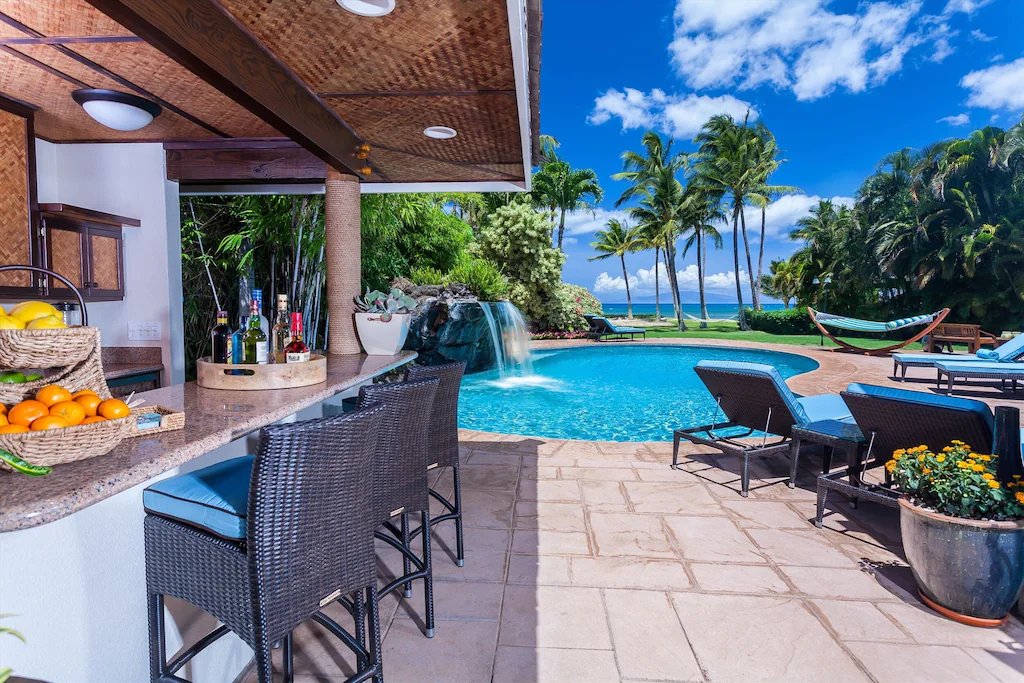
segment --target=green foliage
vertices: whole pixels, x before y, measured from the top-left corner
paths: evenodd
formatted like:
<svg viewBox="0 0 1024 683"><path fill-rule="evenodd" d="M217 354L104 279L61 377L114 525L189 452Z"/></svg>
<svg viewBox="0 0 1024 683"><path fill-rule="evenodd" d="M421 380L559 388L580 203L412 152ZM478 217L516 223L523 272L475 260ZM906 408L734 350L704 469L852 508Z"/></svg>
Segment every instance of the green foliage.
<svg viewBox="0 0 1024 683"><path fill-rule="evenodd" d="M805 306L779 310L765 310L755 311L749 308L745 311L748 324L752 330L782 335L799 335L814 334L816 329L810 319Z"/></svg>
<svg viewBox="0 0 1024 683"><path fill-rule="evenodd" d="M505 274L513 284L509 298L529 320L543 329L576 329L562 326L574 322L570 315L568 320L560 301L556 301L561 280L561 270L566 255L551 246L551 223L529 206L512 204L497 210L491 218L490 224L482 230L476 246L479 255L491 262L502 264Z"/></svg>
<svg viewBox="0 0 1024 683"><path fill-rule="evenodd" d="M26 641L23 635L13 628L6 626L0 626L0 636L5 634L13 636L25 643ZM11 676L13 672L11 668L0 667L0 683L5 683ZM10 617L15 615L9 614L0 614L0 619Z"/></svg>
<svg viewBox="0 0 1024 683"><path fill-rule="evenodd" d="M436 268L427 268L413 269L408 277L416 285L440 285L447 286L454 283L466 285L475 296L484 301L497 301L507 299L510 287L508 281L494 264L484 259L474 257L464 253L453 268L445 274Z"/></svg>
<svg viewBox="0 0 1024 683"><path fill-rule="evenodd" d="M601 302L585 287L566 283L562 283L562 288L568 296L570 296L582 311L581 315L586 314L603 315L603 308Z"/></svg>
<svg viewBox="0 0 1024 683"><path fill-rule="evenodd" d="M415 268L411 269L408 278L413 284L420 285L445 285L445 274L435 268Z"/></svg>
<svg viewBox="0 0 1024 683"><path fill-rule="evenodd" d="M908 495L914 503L954 517L970 519L1015 520L1024 518L1024 486L1018 478L1003 485L997 478L997 456L973 452L970 445L955 440L949 446L934 452L925 445L896 450L886 466L897 488Z"/></svg>
<svg viewBox="0 0 1024 683"><path fill-rule="evenodd" d="M533 186L532 197L536 206L549 210L553 221L556 211L559 215L556 244L558 249L562 248L566 214L583 209L593 210L594 206L603 199L603 191L599 185L596 173L591 169L573 169L568 162L555 158L543 164L533 177Z"/></svg>

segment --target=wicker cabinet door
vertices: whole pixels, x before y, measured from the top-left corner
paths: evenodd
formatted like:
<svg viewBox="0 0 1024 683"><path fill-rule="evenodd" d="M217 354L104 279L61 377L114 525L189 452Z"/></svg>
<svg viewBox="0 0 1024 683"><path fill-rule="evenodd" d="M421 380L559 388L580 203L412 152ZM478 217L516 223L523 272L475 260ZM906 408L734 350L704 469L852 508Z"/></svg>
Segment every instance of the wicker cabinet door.
<svg viewBox="0 0 1024 683"><path fill-rule="evenodd" d="M31 210L30 151L27 146L28 120L16 114L0 109L0 265L33 265L34 241ZM35 285L37 279L27 271L15 272L0 272L0 296L39 296L40 290Z"/></svg>
<svg viewBox="0 0 1024 683"><path fill-rule="evenodd" d="M90 297L94 299L123 299L124 292L123 273L123 245L121 231L90 228L88 232L89 279L87 286Z"/></svg>
<svg viewBox="0 0 1024 683"><path fill-rule="evenodd" d="M87 278L85 251L85 234L74 225L66 225L48 221L45 228L46 246L46 267L70 280L83 294L88 291L86 286ZM51 281L47 283L47 295L51 297L56 296L73 296L66 286L52 278L46 278Z"/></svg>

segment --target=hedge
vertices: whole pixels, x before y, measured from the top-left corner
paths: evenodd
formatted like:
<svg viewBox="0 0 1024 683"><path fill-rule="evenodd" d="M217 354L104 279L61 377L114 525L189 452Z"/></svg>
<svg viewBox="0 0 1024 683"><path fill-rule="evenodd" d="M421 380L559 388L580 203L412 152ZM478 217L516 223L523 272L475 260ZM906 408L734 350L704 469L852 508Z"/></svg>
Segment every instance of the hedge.
<svg viewBox="0 0 1024 683"><path fill-rule="evenodd" d="M755 311L749 308L745 309L746 320L752 329L769 333L783 335L796 335L813 334L817 331L810 319L806 307L801 306L788 309L776 310L765 310Z"/></svg>

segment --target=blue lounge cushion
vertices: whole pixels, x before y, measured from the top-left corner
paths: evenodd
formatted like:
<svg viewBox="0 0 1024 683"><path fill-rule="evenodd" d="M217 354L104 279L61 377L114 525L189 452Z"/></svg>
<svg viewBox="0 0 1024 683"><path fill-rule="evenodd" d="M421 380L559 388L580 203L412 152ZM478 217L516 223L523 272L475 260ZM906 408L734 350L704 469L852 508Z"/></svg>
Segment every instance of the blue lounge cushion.
<svg viewBox="0 0 1024 683"><path fill-rule="evenodd" d="M945 361L970 362L984 362L986 359L977 355L956 355L944 353L897 353L892 355L897 362L916 363L924 362L931 363L935 363Z"/></svg>
<svg viewBox="0 0 1024 683"><path fill-rule="evenodd" d="M841 396L833 394L821 394L797 398L797 403L802 407L806 417L806 422L813 422L825 420L834 420L852 423L853 419L851 413Z"/></svg>
<svg viewBox="0 0 1024 683"><path fill-rule="evenodd" d="M936 368L940 368L944 370L967 370L971 371L982 370L993 370L1007 374L1020 374L1024 375L1024 363L993 361L985 361L981 360L965 363L958 360L949 360L935 363Z"/></svg>
<svg viewBox="0 0 1024 683"><path fill-rule="evenodd" d="M147 512L186 523L224 538L235 540L241 540L246 538L248 497L254 456L250 455L224 461L208 467L162 480L146 488L143 493L143 504Z"/></svg>
<svg viewBox="0 0 1024 683"><path fill-rule="evenodd" d="M614 324L607 318L603 316L592 316L593 320L600 320L604 322L612 332L620 334L625 333L642 333L646 331L642 328L628 327L619 327Z"/></svg>
<svg viewBox="0 0 1024 683"><path fill-rule="evenodd" d="M790 390L776 368L770 365L739 361L724 361L702 360L697 363L696 367L715 369L769 378L773 383L798 424L802 424L811 421L807 416L804 408L799 402L796 395ZM737 393L742 393L742 388L737 386Z"/></svg>
<svg viewBox="0 0 1024 683"><path fill-rule="evenodd" d="M1024 355L1024 334L1015 337L994 349L981 349L975 354L980 358L988 360L993 360L1001 362L1011 362L1016 360L1022 355Z"/></svg>
<svg viewBox="0 0 1024 683"><path fill-rule="evenodd" d="M850 393L857 393L886 398L922 405L933 406L939 408L977 413L985 422L990 430L994 430L994 418L991 410L988 405L983 402L975 400L916 391L856 383L851 383L846 391Z"/></svg>

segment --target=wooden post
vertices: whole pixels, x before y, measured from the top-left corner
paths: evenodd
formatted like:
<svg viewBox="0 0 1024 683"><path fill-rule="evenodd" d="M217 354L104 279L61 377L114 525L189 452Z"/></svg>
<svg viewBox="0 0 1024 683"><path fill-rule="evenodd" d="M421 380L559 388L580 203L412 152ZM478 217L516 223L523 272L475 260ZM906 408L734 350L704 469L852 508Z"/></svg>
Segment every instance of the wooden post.
<svg viewBox="0 0 1024 683"><path fill-rule="evenodd" d="M329 323L328 354L357 354L361 351L354 325L354 298L361 294L360 183L356 176L343 174L328 166L325 187L325 239L326 281Z"/></svg>

